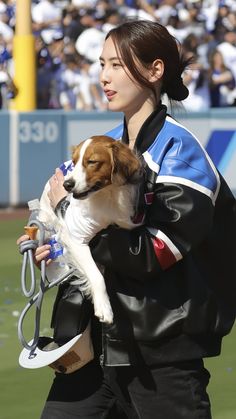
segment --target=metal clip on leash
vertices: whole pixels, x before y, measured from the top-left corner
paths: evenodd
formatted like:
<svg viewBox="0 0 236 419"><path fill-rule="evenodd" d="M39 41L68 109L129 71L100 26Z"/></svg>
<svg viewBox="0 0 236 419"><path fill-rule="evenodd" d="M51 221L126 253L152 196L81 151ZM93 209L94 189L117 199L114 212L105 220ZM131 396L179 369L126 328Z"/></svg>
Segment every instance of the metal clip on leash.
<svg viewBox="0 0 236 419"><path fill-rule="evenodd" d="M23 255L23 259L21 275L21 285L24 296L31 299L23 310L19 318L18 325L18 337L23 346L30 351L29 357L34 357L34 352L39 340L40 327L41 309L45 292L62 282L64 280L68 280L74 273L74 268L69 269L67 272L52 282L48 283L46 276L46 263L44 259L40 264L41 270L41 275L38 293L34 295L36 288L36 280L33 256L33 252L38 246L42 246L44 244L45 228L41 222L37 220L31 220L25 228L26 234L29 235L30 239L21 243L19 247L19 252ZM25 341L23 333L23 321L27 312L30 308L36 302L35 324L33 340L31 345ZM27 265L29 264L30 268L31 282L29 291L27 290L26 281ZM39 229L39 240L36 240L36 234Z"/></svg>

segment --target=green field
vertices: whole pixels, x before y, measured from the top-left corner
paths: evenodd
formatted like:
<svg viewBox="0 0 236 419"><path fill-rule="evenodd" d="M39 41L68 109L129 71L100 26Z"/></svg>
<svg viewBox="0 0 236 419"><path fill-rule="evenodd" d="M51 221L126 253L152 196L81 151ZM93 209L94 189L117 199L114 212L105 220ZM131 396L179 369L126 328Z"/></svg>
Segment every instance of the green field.
<svg viewBox="0 0 236 419"><path fill-rule="evenodd" d="M0 338L0 419L38 419L53 376L52 369L44 368L37 370L24 370L18 366L18 357L21 350L21 346L17 337L17 315L24 307L26 300L22 295L20 288L20 274L22 258L15 243L17 237L23 232L24 220L16 221L0 221ZM213 419L236 419L236 326L232 332L225 340L221 356L213 359L209 359L205 363L212 376L209 392L212 404ZM50 335L49 325L50 315L50 309L54 296L54 291L49 291L45 298L41 326L42 334ZM30 338L32 334L32 316L28 317L24 329L26 337Z"/></svg>

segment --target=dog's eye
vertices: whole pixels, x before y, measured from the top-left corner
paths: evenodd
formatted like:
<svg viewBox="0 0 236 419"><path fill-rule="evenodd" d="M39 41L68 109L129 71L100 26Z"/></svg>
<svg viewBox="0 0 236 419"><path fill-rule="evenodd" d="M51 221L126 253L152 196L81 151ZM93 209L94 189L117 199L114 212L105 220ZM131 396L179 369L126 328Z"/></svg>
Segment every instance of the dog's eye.
<svg viewBox="0 0 236 419"><path fill-rule="evenodd" d="M93 165L99 162L95 160L88 160L88 162L86 162L90 165Z"/></svg>

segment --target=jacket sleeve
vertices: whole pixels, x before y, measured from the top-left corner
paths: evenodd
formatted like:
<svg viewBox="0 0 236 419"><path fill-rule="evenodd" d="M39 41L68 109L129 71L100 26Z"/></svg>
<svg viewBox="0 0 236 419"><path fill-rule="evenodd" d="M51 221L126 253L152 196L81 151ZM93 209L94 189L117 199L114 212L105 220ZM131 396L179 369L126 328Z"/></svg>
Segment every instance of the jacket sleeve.
<svg viewBox="0 0 236 419"><path fill-rule="evenodd" d="M168 269L174 264L180 260L194 247L204 240L211 228L213 220L214 210L214 206L210 197L203 193L197 190L185 185L174 183L156 183L152 203L148 208L146 215L145 224L132 230L127 230L112 226L108 230L104 231L91 242L91 250L95 261L119 273L142 281L147 279L156 278L161 271Z"/></svg>

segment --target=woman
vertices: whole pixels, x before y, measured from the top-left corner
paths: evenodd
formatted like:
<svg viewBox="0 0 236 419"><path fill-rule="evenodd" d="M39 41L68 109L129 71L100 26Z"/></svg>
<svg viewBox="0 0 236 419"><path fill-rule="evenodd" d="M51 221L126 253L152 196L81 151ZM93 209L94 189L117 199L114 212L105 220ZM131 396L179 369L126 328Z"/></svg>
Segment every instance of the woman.
<svg viewBox="0 0 236 419"><path fill-rule="evenodd" d="M184 86L181 75L187 64L182 56L180 47L164 27L157 23L144 21L129 21L111 30L107 35L101 55L101 84L108 101L109 110L124 112L124 122L107 134L126 143L141 156L145 170L145 182L140 192L139 215L145 215L145 224L131 231L112 226L95 238L91 246L95 260L104 265L106 283L114 314L114 324L93 328L96 359L70 375L57 374L49 394L41 419L103 418L112 419L131 418L154 419L185 419L196 418L207 419L211 417L209 399L206 390L210 375L203 365L203 357L219 355L222 337L230 331L235 317L235 277L234 273L235 231L235 201L228 187L195 137L167 114L166 107L161 104L161 96L166 93L171 100L181 101L187 97L188 89ZM53 206L64 211L63 173L58 169L50 181L51 187L50 199ZM49 251L46 244L36 250L35 256L37 263L47 256Z"/></svg>
<svg viewBox="0 0 236 419"><path fill-rule="evenodd" d="M206 76L206 72L202 64L198 62L197 55L194 55L194 61L189 69L185 73L183 77L183 82L187 87L189 91L189 95L183 102L184 108L188 111L204 111L208 110L210 106L209 99L209 92L208 81ZM191 57L193 55L190 51L189 54Z"/></svg>
<svg viewBox="0 0 236 419"><path fill-rule="evenodd" d="M209 66L208 75L209 87L210 93L211 107L218 107L229 106L233 104L236 93L234 90L235 88L235 82L233 74L230 69L226 67L223 57L220 51L214 49L209 58Z"/></svg>

